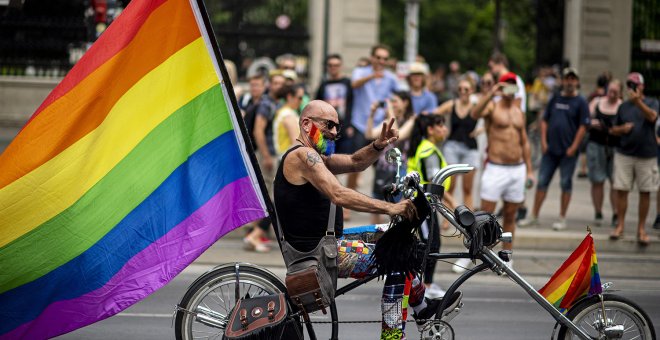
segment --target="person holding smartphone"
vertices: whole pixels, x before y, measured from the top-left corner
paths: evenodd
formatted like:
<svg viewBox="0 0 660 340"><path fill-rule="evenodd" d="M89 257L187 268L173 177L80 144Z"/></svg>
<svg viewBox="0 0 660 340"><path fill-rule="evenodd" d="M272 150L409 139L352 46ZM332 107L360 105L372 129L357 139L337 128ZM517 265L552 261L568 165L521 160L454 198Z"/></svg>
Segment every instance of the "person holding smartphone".
<svg viewBox="0 0 660 340"><path fill-rule="evenodd" d="M487 161L482 172L480 196L481 200L481 210L493 213L497 204L501 199L504 203L503 214L503 231L514 233L516 228L515 219L518 208L525 198L524 194L525 186L530 186L535 182L531 164L530 148L525 127L525 115L515 99L515 94L519 91L516 74L509 72L500 76L499 81L486 96L483 96L471 112L472 119L484 118L488 142ZM504 250L512 251L513 243L503 243ZM507 265L512 266L513 261L508 261ZM500 100L494 100L496 96L500 96Z"/></svg>
<svg viewBox="0 0 660 340"><path fill-rule="evenodd" d="M617 204L618 224L610 236L611 240L617 240L623 237L628 199L628 195L635 181L640 193L637 239L640 246L645 246L650 243L650 239L645 230L646 219L649 209L650 193L658 190L659 182L656 150L655 125L657 119L659 105L657 99L644 96L644 78L639 72L633 72L628 75L626 83L628 97L629 99L619 106L614 125L609 129L609 133L620 137L620 141L614 155L614 189L618 190Z"/></svg>

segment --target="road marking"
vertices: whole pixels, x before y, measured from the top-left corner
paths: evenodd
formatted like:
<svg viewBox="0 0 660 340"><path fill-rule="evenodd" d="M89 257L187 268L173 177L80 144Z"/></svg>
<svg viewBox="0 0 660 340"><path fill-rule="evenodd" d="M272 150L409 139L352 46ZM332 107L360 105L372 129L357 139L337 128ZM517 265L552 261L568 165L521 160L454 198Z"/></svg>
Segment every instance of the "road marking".
<svg viewBox="0 0 660 340"><path fill-rule="evenodd" d="M134 317L153 318L172 318L173 313L167 314L147 313L136 313L124 312L116 315L116 316L127 317Z"/></svg>

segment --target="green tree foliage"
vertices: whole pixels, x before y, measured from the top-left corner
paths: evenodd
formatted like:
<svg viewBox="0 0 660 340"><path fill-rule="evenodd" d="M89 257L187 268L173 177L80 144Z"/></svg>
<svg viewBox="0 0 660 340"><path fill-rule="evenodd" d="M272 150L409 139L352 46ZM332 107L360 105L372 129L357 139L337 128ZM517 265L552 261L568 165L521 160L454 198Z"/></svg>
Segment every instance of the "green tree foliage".
<svg viewBox="0 0 660 340"><path fill-rule="evenodd" d="M464 70L471 68L481 72L486 69L487 58L493 53L493 35L495 15L495 0L463 0L459 1L439 0L422 0L420 4L419 33L419 52L431 65L446 64L453 60L461 61ZM508 57L514 71L523 74L530 71L534 64L535 58L536 31L534 2L530 0L501 0L503 51ZM399 58L403 57L405 32L404 26L405 10L405 0L381 0L380 40L384 43L392 46L394 56Z"/></svg>
<svg viewBox="0 0 660 340"><path fill-rule="evenodd" d="M235 0L207 0L206 2L211 18L212 23L217 25L228 24L233 20L254 25L270 25L274 26L275 19L278 15L285 14L290 17L292 23L298 26L307 27L308 0L253 0L249 1Z"/></svg>

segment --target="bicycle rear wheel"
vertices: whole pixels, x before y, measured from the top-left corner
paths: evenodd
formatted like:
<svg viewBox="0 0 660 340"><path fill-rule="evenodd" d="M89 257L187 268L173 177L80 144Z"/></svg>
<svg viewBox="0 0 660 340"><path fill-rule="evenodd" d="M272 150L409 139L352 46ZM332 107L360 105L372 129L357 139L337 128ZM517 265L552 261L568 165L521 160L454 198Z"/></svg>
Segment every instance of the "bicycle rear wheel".
<svg viewBox="0 0 660 340"><path fill-rule="evenodd" d="M586 334L595 339L609 339L605 335L605 329L614 326L623 326L623 332L622 337L610 337L620 339L630 339L651 340L655 339L655 334L654 327L651 320L645 312L635 303L623 297L610 294L604 294L605 318L603 318L603 314L601 302L598 296L594 296L584 300L572 308L566 316L575 323L577 327L583 330ZM558 334L558 339L580 339L575 335L568 328L562 325Z"/></svg>
<svg viewBox="0 0 660 340"><path fill-rule="evenodd" d="M176 340L209 339L222 339L228 317L237 300L236 291L236 276L234 263L215 268L215 269L203 275L194 282L183 297L176 312L175 325ZM286 292L286 288L276 276L266 270L247 264L239 264L239 298L247 295L254 297Z"/></svg>

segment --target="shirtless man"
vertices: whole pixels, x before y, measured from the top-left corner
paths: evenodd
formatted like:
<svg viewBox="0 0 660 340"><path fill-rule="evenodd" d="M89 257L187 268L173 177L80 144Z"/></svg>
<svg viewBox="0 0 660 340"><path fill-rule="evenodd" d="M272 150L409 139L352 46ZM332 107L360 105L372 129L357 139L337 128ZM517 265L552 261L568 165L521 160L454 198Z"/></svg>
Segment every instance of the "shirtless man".
<svg viewBox="0 0 660 340"><path fill-rule="evenodd" d="M525 115L514 101L514 97L517 90L515 73L510 72L502 75L499 80L489 93L480 100L471 113L474 119L484 117L488 141L487 162L483 172L481 186L481 210L493 213L497 203L501 198L504 202L503 215L504 223L503 227L505 232L515 233L515 217L518 207L524 200L524 191L526 186L530 188L534 181L530 153L530 148L525 127ZM514 243L504 243L502 247L506 250L511 250ZM491 99L501 93L501 100L496 102Z"/></svg>

